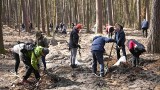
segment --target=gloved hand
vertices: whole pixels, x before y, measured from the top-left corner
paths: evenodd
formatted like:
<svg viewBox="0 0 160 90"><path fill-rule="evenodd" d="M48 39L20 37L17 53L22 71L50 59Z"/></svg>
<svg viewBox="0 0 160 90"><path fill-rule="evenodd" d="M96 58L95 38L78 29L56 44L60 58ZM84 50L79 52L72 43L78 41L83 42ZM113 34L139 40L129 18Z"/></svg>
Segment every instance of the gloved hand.
<svg viewBox="0 0 160 90"><path fill-rule="evenodd" d="M116 43L116 40L114 38L113 41L114 42Z"/></svg>
<svg viewBox="0 0 160 90"><path fill-rule="evenodd" d="M121 45L119 48L120 49L122 49Z"/></svg>
<svg viewBox="0 0 160 90"><path fill-rule="evenodd" d="M69 46L68 50L70 51L71 49Z"/></svg>
<svg viewBox="0 0 160 90"><path fill-rule="evenodd" d="M81 47L78 43L77 47L80 49L81 49Z"/></svg>

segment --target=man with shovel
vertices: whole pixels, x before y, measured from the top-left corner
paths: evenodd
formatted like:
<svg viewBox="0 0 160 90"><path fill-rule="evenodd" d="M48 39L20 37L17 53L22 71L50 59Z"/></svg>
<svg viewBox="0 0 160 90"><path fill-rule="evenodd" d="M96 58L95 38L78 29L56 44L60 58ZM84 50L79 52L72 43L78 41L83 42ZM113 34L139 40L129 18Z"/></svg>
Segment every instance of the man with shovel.
<svg viewBox="0 0 160 90"><path fill-rule="evenodd" d="M81 28L82 30L82 25L81 24L77 24L75 27L75 29L74 27L70 34L69 48L69 49L71 52L71 57L70 55L71 62L71 66L72 68L76 68L77 66L75 63L77 52L78 47L80 50L81 46L78 44L79 39L79 35L78 34L80 30Z"/></svg>
<svg viewBox="0 0 160 90"><path fill-rule="evenodd" d="M93 73L97 76L97 62L100 64L100 75L98 75L98 76L103 77L104 77L104 65L103 54L105 50L104 47L105 43L114 42L116 41L113 39L108 38L106 37L100 36L96 36L93 38L92 47L91 45L91 50L93 58L92 69Z"/></svg>

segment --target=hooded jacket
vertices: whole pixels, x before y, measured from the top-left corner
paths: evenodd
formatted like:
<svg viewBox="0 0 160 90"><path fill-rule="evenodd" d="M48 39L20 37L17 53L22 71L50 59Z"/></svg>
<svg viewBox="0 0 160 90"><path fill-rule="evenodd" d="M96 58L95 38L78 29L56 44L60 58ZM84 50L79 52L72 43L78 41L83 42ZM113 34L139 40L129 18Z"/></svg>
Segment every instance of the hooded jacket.
<svg viewBox="0 0 160 90"><path fill-rule="evenodd" d="M34 49L35 50L31 52L31 57L30 55L31 59L31 64L35 70L38 70L38 66L39 60L40 59L42 55L42 51L43 47L39 46L38 46Z"/></svg>
<svg viewBox="0 0 160 90"><path fill-rule="evenodd" d="M144 29L148 29L149 28L149 24L148 21L144 20L142 23L141 28Z"/></svg>
<svg viewBox="0 0 160 90"><path fill-rule="evenodd" d="M115 42L115 40L114 39L110 39L110 38L99 36L97 36L93 38L92 46L91 47L91 51L97 51L104 52L105 51L104 47L105 43L111 42Z"/></svg>

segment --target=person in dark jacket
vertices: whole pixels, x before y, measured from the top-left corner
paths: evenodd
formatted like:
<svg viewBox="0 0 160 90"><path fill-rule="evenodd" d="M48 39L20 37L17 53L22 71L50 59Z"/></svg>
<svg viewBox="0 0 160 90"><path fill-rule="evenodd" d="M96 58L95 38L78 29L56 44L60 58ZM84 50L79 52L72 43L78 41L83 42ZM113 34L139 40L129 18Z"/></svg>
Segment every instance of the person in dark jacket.
<svg viewBox="0 0 160 90"><path fill-rule="evenodd" d="M117 56L117 60L119 60L120 56L120 49L122 49L123 55L124 56L126 57L125 42L126 38L125 40L125 34L123 30L123 27L119 24L116 23L115 28L116 26L115 33L116 47Z"/></svg>
<svg viewBox="0 0 160 90"><path fill-rule="evenodd" d="M49 25L50 29L50 31L53 31L53 22L51 21Z"/></svg>
<svg viewBox="0 0 160 90"><path fill-rule="evenodd" d="M147 29L149 28L149 24L147 20L146 22L145 18L142 23L141 27L143 31L142 30L143 36L144 37L146 37L147 39L148 34ZM146 33L145 35L143 34Z"/></svg>
<svg viewBox="0 0 160 90"><path fill-rule="evenodd" d="M59 31L59 25L56 25L56 28L55 33L58 33Z"/></svg>
<svg viewBox="0 0 160 90"><path fill-rule="evenodd" d="M72 30L74 28L75 24L73 23L71 24Z"/></svg>
<svg viewBox="0 0 160 90"><path fill-rule="evenodd" d="M49 47L47 38L46 38L41 34L43 33L39 31L37 32L36 33L36 42L37 46L41 46L47 48ZM44 66L44 70L46 70L46 67L45 56L42 56L41 58Z"/></svg>
<svg viewBox="0 0 160 90"><path fill-rule="evenodd" d="M30 31L33 29L32 21L31 23L30 21L29 27Z"/></svg>
<svg viewBox="0 0 160 90"><path fill-rule="evenodd" d="M93 73L97 75L96 72L97 74L97 61L100 65L100 77L104 77L104 68L103 53L105 52L104 45L105 47L105 43L114 42L116 41L113 39L112 39L105 37L101 36L97 36L93 38L92 47L91 45L91 50L93 58L93 60L92 69Z"/></svg>
<svg viewBox="0 0 160 90"><path fill-rule="evenodd" d="M24 29L25 31L25 24L23 22L21 26L23 32Z"/></svg>
<svg viewBox="0 0 160 90"><path fill-rule="evenodd" d="M61 21L60 25L61 33L63 29L63 23Z"/></svg>
<svg viewBox="0 0 160 90"><path fill-rule="evenodd" d="M133 67L135 67L139 65L139 57L142 53L146 51L144 45L140 43L133 39L130 39L127 44L128 48L131 53L133 57L132 64Z"/></svg>
<svg viewBox="0 0 160 90"><path fill-rule="evenodd" d="M71 62L71 66L72 68L76 68L77 67L75 63L77 53L77 49L80 48L81 48L79 44L78 43L79 39L79 35L78 34L80 30L81 28L82 30L82 25L81 24L77 24L73 30L71 31L70 36L69 45L69 49L71 52L71 58L70 56Z"/></svg>
<svg viewBox="0 0 160 90"><path fill-rule="evenodd" d="M67 28L65 24L63 24L63 27L62 34L67 34L67 30L66 32Z"/></svg>

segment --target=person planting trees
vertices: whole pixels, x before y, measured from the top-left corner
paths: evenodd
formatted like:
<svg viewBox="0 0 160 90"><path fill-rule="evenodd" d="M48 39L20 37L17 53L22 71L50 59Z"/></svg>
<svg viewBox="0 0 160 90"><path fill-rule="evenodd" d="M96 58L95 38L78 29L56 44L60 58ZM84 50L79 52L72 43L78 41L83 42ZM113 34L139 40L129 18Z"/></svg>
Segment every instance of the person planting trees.
<svg viewBox="0 0 160 90"><path fill-rule="evenodd" d="M26 47L30 45L30 46L34 46L33 41L34 40L30 39L29 40L25 42L19 42L21 41L16 42L19 44L14 45L12 49L11 47L11 51L15 60L15 68L16 76L18 74L18 70L20 62L21 61L25 62L25 60L23 58L23 53L21 51L26 48Z"/></svg>
<svg viewBox="0 0 160 90"><path fill-rule="evenodd" d="M130 39L127 44L128 48L131 53L133 57L132 64L133 67L135 67L139 65L139 57L142 53L146 51L144 45L140 43L133 39Z"/></svg>
<svg viewBox="0 0 160 90"><path fill-rule="evenodd" d="M113 33L114 29L114 27L108 24L106 24L106 33L108 34L109 38L112 38Z"/></svg>
<svg viewBox="0 0 160 90"><path fill-rule="evenodd" d="M105 47L105 43L114 42L116 41L113 39L108 38L106 37L100 36L96 36L93 38L92 47L91 45L91 50L93 58L92 68L92 72L96 75L97 75L97 61L100 65L100 77L104 77L104 73L105 75L104 70L104 66L103 53L105 52L104 45Z"/></svg>
<svg viewBox="0 0 160 90"><path fill-rule="evenodd" d="M36 44L37 46L41 46L47 48L49 47L47 38L45 38L42 34L42 32L38 31L36 33ZM45 56L42 56L41 58L44 66L44 70L46 70L47 66L46 68Z"/></svg>
<svg viewBox="0 0 160 90"><path fill-rule="evenodd" d="M35 46L37 47L33 48L33 50L24 50L20 51L23 53L23 59L26 61L24 62L27 67L27 70L24 76L23 75L23 80L20 82L21 84L28 83L30 82L27 80L31 74L33 72L36 78L37 82L40 80L39 67L39 61L40 57L45 56L49 53L49 49L47 48L45 48L41 46Z"/></svg>
<svg viewBox="0 0 160 90"><path fill-rule="evenodd" d="M119 24L116 23L115 26L116 30L115 28L115 35L116 45L117 59L118 61L120 57L120 49L122 49L123 55L124 56L126 57L125 42L126 41L125 37L125 34L123 30L123 27Z"/></svg>
<svg viewBox="0 0 160 90"><path fill-rule="evenodd" d="M77 66L75 63L77 52L78 47L80 50L81 47L78 43L79 39L79 35L78 35L80 31L81 28L82 30L82 24L77 24L75 27L75 29L74 27L70 34L69 47L70 52L71 51L70 61L71 59L71 66L72 68L76 68Z"/></svg>

